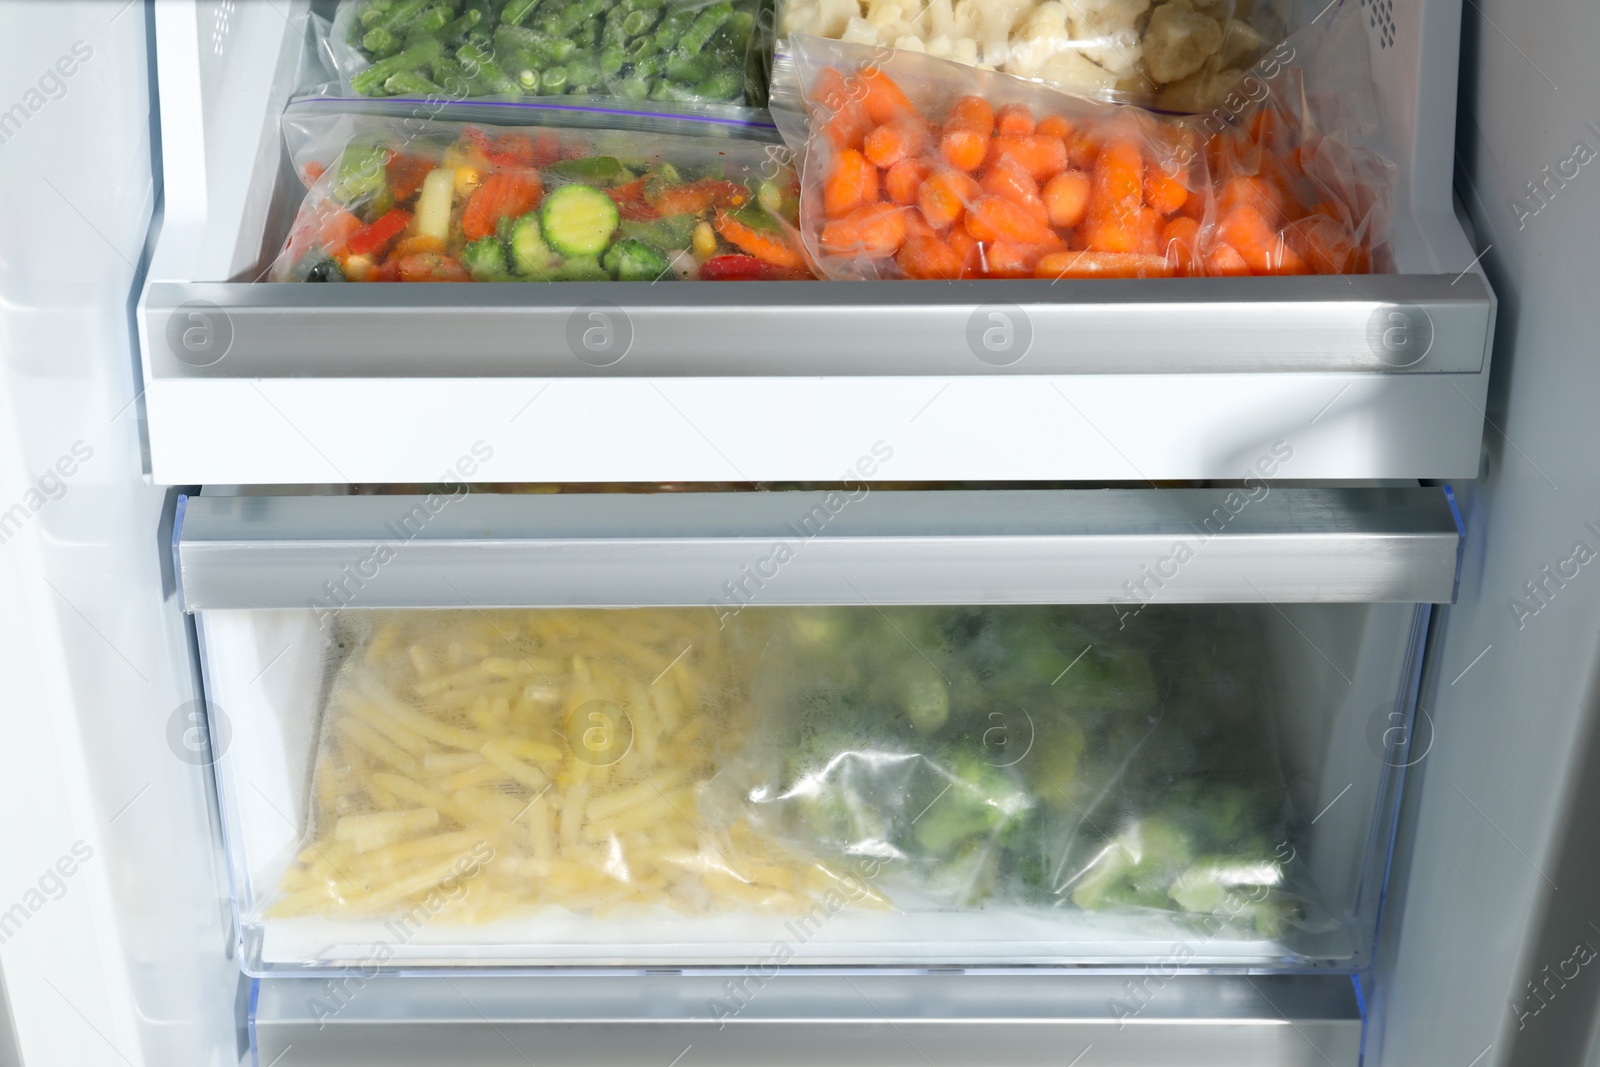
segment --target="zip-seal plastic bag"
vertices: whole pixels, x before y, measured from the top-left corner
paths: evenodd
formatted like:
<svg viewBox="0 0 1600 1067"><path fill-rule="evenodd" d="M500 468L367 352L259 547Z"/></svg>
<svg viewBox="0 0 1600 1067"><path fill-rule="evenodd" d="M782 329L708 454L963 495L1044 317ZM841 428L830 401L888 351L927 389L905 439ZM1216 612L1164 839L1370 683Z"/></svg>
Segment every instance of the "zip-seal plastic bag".
<svg viewBox="0 0 1600 1067"><path fill-rule="evenodd" d="M758 833L811 853L832 869L871 864L874 888L903 910L1018 906L1168 917L1219 936L1277 938L1326 923L1313 894L1291 868L1289 792L1280 770L1263 687L1260 636L1247 612L1219 607L1211 624L1197 624L1193 610L1152 608L1127 632L1105 608L935 608L789 609L773 612L751 694L756 710L744 755L727 763L701 809L746 818Z"/></svg>
<svg viewBox="0 0 1600 1067"><path fill-rule="evenodd" d="M757 31L758 0L505 0L342 0L320 49L347 94L368 97L447 97L458 100L526 96L590 95L639 101L764 103L763 52L771 50Z"/></svg>
<svg viewBox="0 0 1600 1067"><path fill-rule="evenodd" d="M807 34L873 47L895 47L1039 81L1078 96L1189 113L1214 108L1235 82L1295 26L1288 0L784 0L778 29L785 35Z"/></svg>
<svg viewBox="0 0 1600 1067"><path fill-rule="evenodd" d="M1063 278L1349 274L1389 268L1387 232L1395 168L1361 143L1374 125L1359 23L1348 6L1299 44L1308 61L1296 65L1296 42L1288 42L1250 73L1215 113L1180 118L1077 98L1025 80L901 49L875 49L810 36L792 41L800 100L784 90L774 97L775 119L793 148L805 115L802 232L820 270L833 279L1000 277ZM1331 60L1342 55L1360 56L1345 66Z"/></svg>
<svg viewBox="0 0 1600 1067"><path fill-rule="evenodd" d="M267 273L269 281L530 281L785 280L811 277L798 235L798 180L775 144L730 137L715 118L620 116L551 107L548 125L505 127L409 116L336 113L319 107L299 109L284 122L292 158L309 188L283 249ZM533 118L541 107L518 106L519 118ZM625 118L634 129L599 128L596 124L622 125Z"/></svg>

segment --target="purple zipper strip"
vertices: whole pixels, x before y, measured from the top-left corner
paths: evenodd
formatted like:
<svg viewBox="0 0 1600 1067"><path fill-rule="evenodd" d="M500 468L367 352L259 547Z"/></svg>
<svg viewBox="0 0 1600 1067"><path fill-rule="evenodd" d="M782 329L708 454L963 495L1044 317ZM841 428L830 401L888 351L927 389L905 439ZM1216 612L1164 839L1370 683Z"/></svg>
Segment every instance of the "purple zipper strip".
<svg viewBox="0 0 1600 1067"><path fill-rule="evenodd" d="M530 110L565 111L638 117L687 122L699 122L738 127L777 130L775 123L678 113L670 113L562 104L535 104L511 101L466 100L449 102L443 106L494 107ZM294 105L320 104L324 103L399 104L413 103L426 106L430 103L426 98L384 97L340 98L334 97L310 97L292 101ZM447 118L440 121L464 121Z"/></svg>

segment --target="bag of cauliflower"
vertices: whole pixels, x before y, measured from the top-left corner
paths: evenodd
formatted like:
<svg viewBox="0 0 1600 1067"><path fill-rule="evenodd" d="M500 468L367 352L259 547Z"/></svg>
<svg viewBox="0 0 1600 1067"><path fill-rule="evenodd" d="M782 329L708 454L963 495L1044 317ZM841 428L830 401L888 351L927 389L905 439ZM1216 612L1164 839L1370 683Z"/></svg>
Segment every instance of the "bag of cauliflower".
<svg viewBox="0 0 1600 1067"><path fill-rule="evenodd" d="M1075 95L1175 112L1198 112L1213 109L1246 71L1294 28L1312 21L1316 11L1297 21L1294 0L779 0L779 35L806 34L866 45L910 50L1044 82Z"/></svg>

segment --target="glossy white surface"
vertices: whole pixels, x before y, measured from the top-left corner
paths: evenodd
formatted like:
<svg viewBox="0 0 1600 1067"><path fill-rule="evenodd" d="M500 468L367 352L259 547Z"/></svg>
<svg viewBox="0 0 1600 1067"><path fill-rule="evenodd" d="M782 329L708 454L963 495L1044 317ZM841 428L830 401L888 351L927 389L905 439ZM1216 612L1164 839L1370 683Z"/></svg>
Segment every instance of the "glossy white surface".
<svg viewBox="0 0 1600 1067"><path fill-rule="evenodd" d="M0 668L4 739L0 746L0 925L0 960L25 1067L234 1064L237 1060L233 1010L237 973L224 955L224 914L201 769L176 757L167 740L168 720L192 694L181 619L164 598L160 523L165 493L142 478L137 363L130 344L131 296L156 197L151 168L146 10L142 3L7 2L0 50L0 302Z"/></svg>

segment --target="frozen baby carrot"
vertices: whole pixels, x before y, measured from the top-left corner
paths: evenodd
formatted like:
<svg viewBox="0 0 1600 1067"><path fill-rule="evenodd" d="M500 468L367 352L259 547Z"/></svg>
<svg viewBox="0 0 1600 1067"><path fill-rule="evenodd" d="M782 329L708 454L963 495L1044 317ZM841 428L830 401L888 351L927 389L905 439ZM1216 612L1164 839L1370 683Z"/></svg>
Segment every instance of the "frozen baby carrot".
<svg viewBox="0 0 1600 1067"><path fill-rule="evenodd" d="M1198 255L1199 237L1199 224L1195 220L1180 216L1167 221L1163 229L1160 240L1162 251L1168 260L1173 263L1175 271L1180 276L1199 275L1203 273L1203 265Z"/></svg>
<svg viewBox="0 0 1600 1067"><path fill-rule="evenodd" d="M1006 199L1027 208L1042 221L1048 223L1049 216L1036 182L1018 166L1008 163L987 168L979 184L983 191Z"/></svg>
<svg viewBox="0 0 1600 1067"><path fill-rule="evenodd" d="M1173 273L1173 266L1164 256L1136 253L1119 253L1076 251L1048 254L1038 261L1033 276L1040 278L1133 278L1170 277Z"/></svg>
<svg viewBox="0 0 1600 1067"><path fill-rule="evenodd" d="M920 156L927 146L929 139L929 130L919 117L904 117L876 127L865 137L863 153L868 160L880 168L888 168L905 159Z"/></svg>
<svg viewBox="0 0 1600 1067"><path fill-rule="evenodd" d="M904 116L916 117L916 109L897 83L879 68L869 66L861 69L856 76L862 88L860 100L873 124L882 125Z"/></svg>
<svg viewBox="0 0 1600 1067"><path fill-rule="evenodd" d="M1088 250L1107 252L1134 252L1139 250L1139 231L1143 183L1143 159L1138 146L1127 140L1118 139L1105 144L1097 158L1092 182L1091 199L1084 226L1083 238Z"/></svg>
<svg viewBox="0 0 1600 1067"><path fill-rule="evenodd" d="M1023 104L1014 103L1003 105L995 114L995 131L998 136L1025 136L1035 133L1035 120L1030 110Z"/></svg>
<svg viewBox="0 0 1600 1067"><path fill-rule="evenodd" d="M920 159L908 158L895 163L883 176L882 183L884 191L892 202L903 204L913 204L917 202L919 189L928 176L930 169L929 165Z"/></svg>
<svg viewBox="0 0 1600 1067"><path fill-rule="evenodd" d="M1151 166L1146 169L1144 194L1146 203L1163 215L1170 215L1176 213L1188 199L1189 191L1178 177L1168 175L1158 166Z"/></svg>
<svg viewBox="0 0 1600 1067"><path fill-rule="evenodd" d="M1089 202L1091 182L1087 174L1076 170L1067 170L1053 177L1045 186L1042 193L1051 225L1062 228L1077 226L1083 219Z"/></svg>
<svg viewBox="0 0 1600 1067"><path fill-rule="evenodd" d="M907 232L906 208L892 205L870 204L858 208L843 218L830 221L822 228L821 243L823 250L829 254L851 256L861 255L873 259L884 259L894 256L904 242Z"/></svg>
<svg viewBox="0 0 1600 1067"><path fill-rule="evenodd" d="M1000 135L993 139L985 161L990 168L1007 160L1018 165L1037 181L1044 181L1065 169L1068 164L1068 151L1062 139L1043 135L1030 134L1026 135Z"/></svg>
<svg viewBox="0 0 1600 1067"><path fill-rule="evenodd" d="M879 177L877 169L858 151L849 148L839 151L823 187L824 213L829 218L841 218L864 204L878 201Z"/></svg>
<svg viewBox="0 0 1600 1067"><path fill-rule="evenodd" d="M1075 127L1070 120L1060 115L1049 115L1039 120L1034 132L1039 135L1054 137L1065 141L1074 133Z"/></svg>
<svg viewBox="0 0 1600 1067"><path fill-rule="evenodd" d="M963 258L948 244L935 236L913 235L908 238L896 257L896 262L906 277L916 279L955 279L961 276L963 268Z"/></svg>
<svg viewBox="0 0 1600 1067"><path fill-rule="evenodd" d="M939 230L950 226L961 219L968 205L977 197L979 190L977 181L963 171L946 169L935 172L925 181L919 191L918 203L927 222Z"/></svg>
<svg viewBox="0 0 1600 1067"><path fill-rule="evenodd" d="M1001 240L1024 244L1046 244L1057 240L1056 236L1049 228L1046 222L1028 208L992 194L978 196L970 207L964 224L969 234L980 242Z"/></svg>
<svg viewBox="0 0 1600 1067"><path fill-rule="evenodd" d="M983 163L995 120L994 112L988 103L980 97L966 96L955 102L946 118L940 142L941 155L951 166L964 171L976 170Z"/></svg>
<svg viewBox="0 0 1600 1067"><path fill-rule="evenodd" d="M1250 276L1251 269L1239 252L1231 246L1224 243L1220 243L1213 246L1205 258L1205 272L1207 276L1226 277Z"/></svg>

